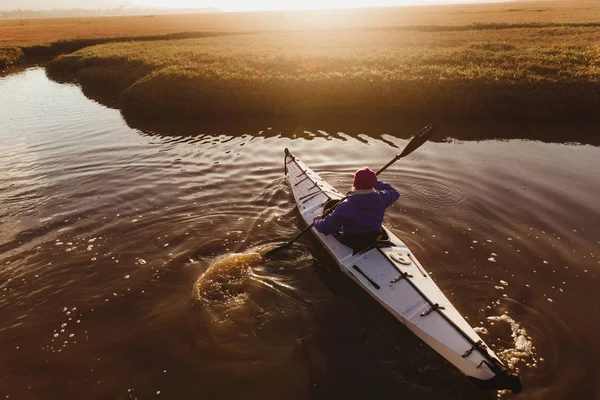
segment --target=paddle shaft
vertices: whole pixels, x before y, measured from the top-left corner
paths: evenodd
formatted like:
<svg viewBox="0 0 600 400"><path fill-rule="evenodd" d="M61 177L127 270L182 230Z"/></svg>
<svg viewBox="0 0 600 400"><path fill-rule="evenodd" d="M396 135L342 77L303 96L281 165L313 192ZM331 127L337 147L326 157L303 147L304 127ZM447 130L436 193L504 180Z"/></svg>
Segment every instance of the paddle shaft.
<svg viewBox="0 0 600 400"><path fill-rule="evenodd" d="M376 172L376 175L378 175L384 171L398 160L398 159L403 157L403 155L401 154L399 155L398 155L393 159L389 162L383 167Z"/></svg>
<svg viewBox="0 0 600 400"><path fill-rule="evenodd" d="M433 123L424 128L408 143L403 152L395 157L383 167L376 172L376 175L378 175L387 169L399 159L402 158L411 153L417 148L427 141L437 128ZM312 223L284 244L269 251L265 255L271 254L281 249L288 247L312 228L314 227L314 220ZM331 209L332 211L343 201L348 197L345 196L337 202Z"/></svg>

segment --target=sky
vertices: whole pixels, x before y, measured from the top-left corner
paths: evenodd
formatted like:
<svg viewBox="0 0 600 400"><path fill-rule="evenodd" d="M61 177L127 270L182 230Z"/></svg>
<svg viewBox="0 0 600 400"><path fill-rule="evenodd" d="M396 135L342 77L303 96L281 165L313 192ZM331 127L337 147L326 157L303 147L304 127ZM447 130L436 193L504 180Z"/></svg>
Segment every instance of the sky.
<svg viewBox="0 0 600 400"><path fill-rule="evenodd" d="M485 1L477 0L253 0L219 0L221 1L210 0L136 0L136 3L151 6L165 6L186 8L203 7L209 6L218 8L224 11L246 11L269 10L312 9L343 8L370 7L378 7L412 5L439 4L464 3L462 2L475 3L493 2L489 0Z"/></svg>
<svg viewBox="0 0 600 400"><path fill-rule="evenodd" d="M494 2L494 0L130 0L126 1L112 0L0 0L0 10L23 9L63 9L84 8L88 9L109 8L115 8L122 4L128 7L134 7L149 8L153 7L170 8L192 8L215 7L225 11L249 11L272 10L309 9L344 8L394 6L463 3L485 3Z"/></svg>

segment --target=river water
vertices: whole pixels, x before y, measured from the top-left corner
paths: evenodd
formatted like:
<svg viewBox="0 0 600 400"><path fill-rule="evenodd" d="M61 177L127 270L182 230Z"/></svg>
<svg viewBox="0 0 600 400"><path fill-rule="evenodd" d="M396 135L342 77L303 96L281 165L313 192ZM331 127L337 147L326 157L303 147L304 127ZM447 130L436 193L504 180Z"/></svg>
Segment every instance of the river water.
<svg viewBox="0 0 600 400"><path fill-rule="evenodd" d="M294 235L302 226L283 174L283 151L286 147L341 190L350 186L353 171L365 164L377 169L402 150L409 137L429 121L418 121L394 128L315 129L242 126L228 130L165 124L132 129L119 113L85 97L77 86L51 82L42 68L33 68L0 79L0 399L266 398L271 399L494 399L497 393L482 392L342 276L309 234L281 260L264 261L252 253ZM526 128L537 140L530 140L515 126L474 127L473 131L492 129L516 140L449 140L430 142L386 171L381 178L398 187L403 197L386 213L386 225L407 243L453 303L502 359L520 372L525 389L521 395L499 394L506 399L599 399L596 381L600 376L599 310L600 240L600 180L597 175L600 149L593 144L553 143L541 127ZM464 139L461 129L440 124L440 135ZM577 127L562 126L563 137L585 137Z"/></svg>

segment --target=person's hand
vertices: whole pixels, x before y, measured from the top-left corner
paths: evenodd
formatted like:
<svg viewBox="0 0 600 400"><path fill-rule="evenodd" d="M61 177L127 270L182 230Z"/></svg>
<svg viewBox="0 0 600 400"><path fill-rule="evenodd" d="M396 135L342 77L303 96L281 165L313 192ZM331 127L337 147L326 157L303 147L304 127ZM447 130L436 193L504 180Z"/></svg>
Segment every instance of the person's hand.
<svg viewBox="0 0 600 400"><path fill-rule="evenodd" d="M323 218L323 216L321 215L317 216L316 215L313 219L313 223L318 220L322 220Z"/></svg>

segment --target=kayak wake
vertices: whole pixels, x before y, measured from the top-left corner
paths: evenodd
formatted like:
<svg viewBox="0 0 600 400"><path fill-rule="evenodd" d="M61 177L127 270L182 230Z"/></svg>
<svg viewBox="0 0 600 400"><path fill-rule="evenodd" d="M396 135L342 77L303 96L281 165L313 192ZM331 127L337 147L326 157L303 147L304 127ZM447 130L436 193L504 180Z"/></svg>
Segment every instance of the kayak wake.
<svg viewBox="0 0 600 400"><path fill-rule="evenodd" d="M232 306L244 300L247 295L246 287L251 276L252 266L262 262L262 256L256 252L249 252L241 254L234 253L221 258L215 262L199 277L194 286L196 298L207 304L216 305Z"/></svg>
<svg viewBox="0 0 600 400"><path fill-rule="evenodd" d="M215 260L197 280L194 286L194 295L198 300L214 309L221 307L230 311L232 308L241 307L248 303L251 296L263 298L269 293L273 294L283 304L289 302L302 306L307 305L295 293L295 289L277 276L272 270L279 271L287 269L291 265L302 260L289 251L284 253L289 258L275 262L265 259L264 254L271 248L267 246L259 246L242 253L234 253L223 256ZM283 297L287 301L281 301Z"/></svg>

